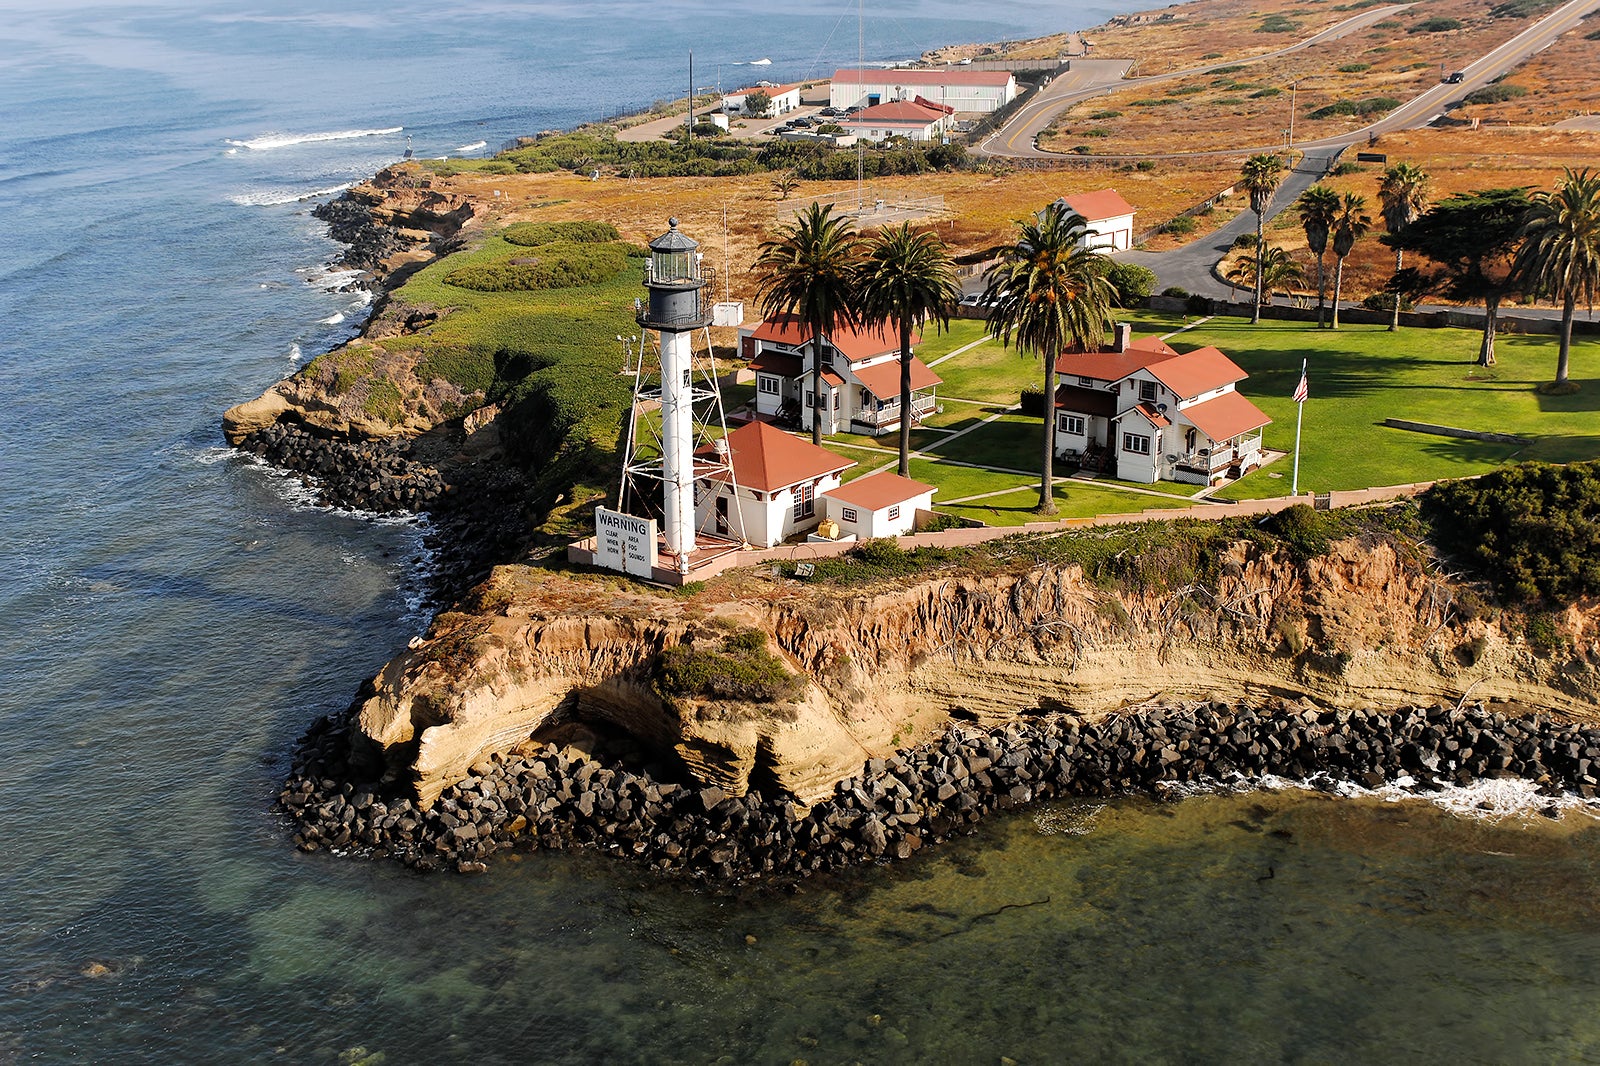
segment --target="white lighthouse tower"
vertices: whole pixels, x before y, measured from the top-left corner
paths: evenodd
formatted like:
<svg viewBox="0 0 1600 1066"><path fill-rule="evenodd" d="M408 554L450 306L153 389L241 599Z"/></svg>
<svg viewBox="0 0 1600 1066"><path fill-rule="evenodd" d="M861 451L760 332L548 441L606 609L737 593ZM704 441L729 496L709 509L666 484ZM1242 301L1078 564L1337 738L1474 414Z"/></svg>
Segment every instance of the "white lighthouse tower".
<svg viewBox="0 0 1600 1066"><path fill-rule="evenodd" d="M659 563L683 576L695 566L742 544L742 537L702 533L697 524L697 487L710 480L733 482L731 459L723 442L726 426L708 329L713 316L714 272L704 269L698 244L678 231L675 217L666 233L651 242L645 277L647 298L635 301L637 323L658 335L659 383L649 380L645 365L646 336L635 372L634 402L628 426L618 512L598 511L595 562L649 577ZM705 357L697 366L692 344L697 330L705 335ZM660 541L657 545L654 518L660 515Z"/></svg>

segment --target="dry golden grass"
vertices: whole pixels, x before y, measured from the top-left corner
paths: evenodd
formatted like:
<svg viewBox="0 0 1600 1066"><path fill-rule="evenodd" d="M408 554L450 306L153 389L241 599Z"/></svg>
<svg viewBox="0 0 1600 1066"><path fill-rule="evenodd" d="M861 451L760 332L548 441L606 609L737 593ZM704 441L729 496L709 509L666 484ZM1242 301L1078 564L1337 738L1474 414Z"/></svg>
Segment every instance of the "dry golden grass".
<svg viewBox="0 0 1600 1066"><path fill-rule="evenodd" d="M1282 57L1246 65L1238 71L1217 72L1119 92L1074 106L1040 140L1041 146L1062 153L1085 147L1090 154L1148 154L1282 144L1294 104L1296 141L1326 137L1364 127L1379 116L1311 119L1310 113L1331 103L1389 97L1404 101L1437 83L1444 74L1491 50L1531 24L1532 20L1490 17L1482 0L1425 0L1362 31ZM1190 17L1176 22L1098 32L1096 55L1136 56L1135 75L1175 70L1222 58L1240 59L1286 46L1356 12L1320 6L1314 18L1305 6L1246 5L1229 0L1202 0L1182 8ZM1592 19L1510 78L1529 87L1531 96L1499 105L1463 109L1459 115L1497 121L1546 122L1600 108L1600 46L1583 38L1596 24ZM1293 34L1258 34L1253 28L1276 10L1303 24ZM1413 32L1429 19L1458 19L1462 28L1443 32Z"/></svg>

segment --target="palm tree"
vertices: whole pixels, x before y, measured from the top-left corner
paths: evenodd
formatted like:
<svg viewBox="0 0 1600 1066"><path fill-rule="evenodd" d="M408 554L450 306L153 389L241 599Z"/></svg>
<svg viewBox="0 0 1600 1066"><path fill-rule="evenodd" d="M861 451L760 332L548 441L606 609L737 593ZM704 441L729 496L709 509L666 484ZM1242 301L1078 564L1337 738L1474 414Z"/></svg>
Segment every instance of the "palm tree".
<svg viewBox="0 0 1600 1066"><path fill-rule="evenodd" d="M1591 175L1587 169L1577 172L1567 168L1554 193L1542 191L1534 194L1533 203L1519 232L1524 240L1516 259L1514 273L1522 282L1524 292L1547 294L1561 301L1562 313L1556 387L1568 385L1571 337L1577 300L1582 297L1591 309L1600 291L1600 175Z"/></svg>
<svg viewBox="0 0 1600 1066"><path fill-rule="evenodd" d="M1340 206L1340 195L1330 187L1320 184L1315 184L1303 192L1297 202L1298 213L1310 249L1317 258L1318 327L1322 328L1324 324L1325 282L1325 253L1331 228Z"/></svg>
<svg viewBox="0 0 1600 1066"><path fill-rule="evenodd" d="M1392 242L1399 238L1405 229L1420 216L1427 206L1429 176L1421 167L1410 163L1399 163L1387 170L1379 189L1380 212L1389 236L1389 241L1395 249L1395 271L1398 276L1403 268L1403 249ZM1389 329L1394 332L1398 327L1401 299L1396 291L1393 316Z"/></svg>
<svg viewBox="0 0 1600 1066"><path fill-rule="evenodd" d="M986 272L983 303L990 308L989 321L1007 347L1015 336L1019 354L1036 354L1044 366L1044 437L1039 514L1054 515L1053 468L1056 417L1054 410L1058 357L1070 347L1083 351L1100 346L1111 326L1112 289L1105 277L1108 258L1085 247L1086 221L1062 203L1054 203L1034 222L1021 222L1016 243L1003 249L999 260Z"/></svg>
<svg viewBox="0 0 1600 1066"><path fill-rule="evenodd" d="M1251 156L1242 167L1239 185L1249 193L1251 210L1256 214L1256 256L1261 257L1264 241L1264 213L1283 178L1284 164L1276 155L1263 153ZM1259 323L1262 303L1261 278L1257 278L1254 295L1253 323Z"/></svg>
<svg viewBox="0 0 1600 1066"><path fill-rule="evenodd" d="M821 376L823 370L822 349L825 334L857 321L853 298L854 273L860 239L848 219L832 215L832 206L813 202L791 223L780 228L778 238L762 243L754 268L758 276L757 299L764 315L795 314L810 334L812 350L812 442L820 445L824 398Z"/></svg>
<svg viewBox="0 0 1600 1066"><path fill-rule="evenodd" d="M1339 212L1334 221L1332 232L1332 245L1336 260L1336 270L1331 323L1331 328L1338 329L1343 262L1358 239L1367 233L1373 223L1366 211L1366 197L1347 192L1344 196Z"/></svg>
<svg viewBox="0 0 1600 1066"><path fill-rule="evenodd" d="M1259 274L1264 304L1270 304L1271 293L1274 288L1303 280L1303 272L1286 249L1269 245L1264 248L1259 263L1254 255L1242 256L1227 273L1226 278L1231 283L1254 285Z"/></svg>
<svg viewBox="0 0 1600 1066"><path fill-rule="evenodd" d="M900 383L899 476L909 477L910 434L913 408L911 337L914 329L932 319L941 329L949 324L950 312L961 297L953 263L942 240L934 232L914 230L908 222L881 231L866 241L857 272L856 293L860 318L865 324L879 326L894 325L898 331L900 347Z"/></svg>

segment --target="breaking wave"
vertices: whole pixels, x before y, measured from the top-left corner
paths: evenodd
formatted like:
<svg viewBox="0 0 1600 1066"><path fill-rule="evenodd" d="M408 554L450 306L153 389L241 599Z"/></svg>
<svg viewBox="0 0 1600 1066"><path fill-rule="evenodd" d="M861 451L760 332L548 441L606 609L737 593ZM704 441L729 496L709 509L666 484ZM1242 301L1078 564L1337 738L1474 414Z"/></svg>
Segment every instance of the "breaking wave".
<svg viewBox="0 0 1600 1066"><path fill-rule="evenodd" d="M487 146L487 142L482 140L473 143L458 147L454 150L458 153L463 153L477 151L483 149Z"/></svg>
<svg viewBox="0 0 1600 1066"><path fill-rule="evenodd" d="M225 142L230 145L255 151L265 151L309 143L390 135L402 132L405 127L397 126L388 128L335 131L301 134L269 134L248 140L236 140L230 139Z"/></svg>
<svg viewBox="0 0 1600 1066"><path fill-rule="evenodd" d="M348 182L337 185L309 191L297 190L273 189L242 193L230 197L230 201L238 206L257 207L275 206L319 198L342 192L354 186L356 182Z"/></svg>

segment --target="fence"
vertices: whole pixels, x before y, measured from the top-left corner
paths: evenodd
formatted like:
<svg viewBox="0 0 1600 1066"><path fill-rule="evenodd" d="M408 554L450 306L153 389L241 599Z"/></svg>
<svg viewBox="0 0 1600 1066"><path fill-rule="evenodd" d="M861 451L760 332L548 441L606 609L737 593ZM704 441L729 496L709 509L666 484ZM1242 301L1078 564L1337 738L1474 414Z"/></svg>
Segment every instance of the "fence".
<svg viewBox="0 0 1600 1066"><path fill-rule="evenodd" d="M1431 311L1400 313L1400 325L1408 327L1482 329L1484 318L1484 311L1467 308L1452 308ZM1501 334L1555 334L1560 332L1560 320L1555 317L1525 317L1503 312L1497 316L1497 331ZM1292 321L1315 322L1318 316L1313 297L1303 306L1295 304L1271 304L1262 306L1262 317ZM1341 323L1387 325L1392 321L1393 313L1387 310L1374 310L1341 302L1339 314ZM1247 318L1252 316L1252 303L1209 299L1207 314ZM1170 313L1192 314L1188 298L1153 296L1145 300L1148 309ZM1600 319L1574 319L1574 334L1600 333Z"/></svg>

